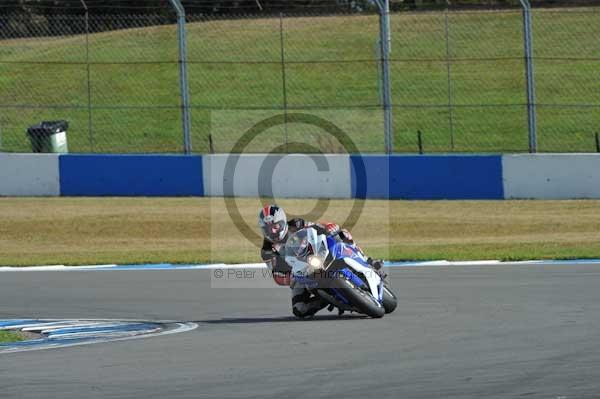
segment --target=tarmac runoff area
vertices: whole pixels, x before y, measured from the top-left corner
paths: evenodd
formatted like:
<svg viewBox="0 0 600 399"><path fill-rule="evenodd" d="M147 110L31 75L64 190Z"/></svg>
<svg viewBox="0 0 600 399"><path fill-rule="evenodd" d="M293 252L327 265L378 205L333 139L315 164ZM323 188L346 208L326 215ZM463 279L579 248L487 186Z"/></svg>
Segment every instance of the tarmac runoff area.
<svg viewBox="0 0 600 399"><path fill-rule="evenodd" d="M291 317L288 288L212 288L214 270L168 268L146 273L123 269L118 273L91 273L87 270L70 269L69 274L47 271L2 273L0 280L0 319L139 321L144 324L170 320L198 327L182 333L40 351L0 353L0 394L7 398L59 397L64 398L222 398L329 397L362 398L372 396L414 398L596 398L600 392L600 267L599 261L500 264L493 262L460 264L404 265L388 269L392 286L400 298L397 311L377 320L322 311L312 320L298 321Z"/></svg>

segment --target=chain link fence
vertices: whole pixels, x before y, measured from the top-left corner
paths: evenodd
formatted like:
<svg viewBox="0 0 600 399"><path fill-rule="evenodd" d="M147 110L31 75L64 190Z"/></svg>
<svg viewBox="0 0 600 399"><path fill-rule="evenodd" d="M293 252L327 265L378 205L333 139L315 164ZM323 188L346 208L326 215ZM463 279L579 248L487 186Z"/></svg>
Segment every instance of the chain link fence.
<svg viewBox="0 0 600 399"><path fill-rule="evenodd" d="M527 102L525 72L523 17L521 10L491 11L447 11L427 13L397 14L393 16L393 81L396 151L411 151L417 148L417 132L421 130L425 151L494 152L528 152ZM600 66L600 8L533 9L533 54L536 103L538 150L545 152L585 152L596 151L595 133L600 132L600 76L596 72Z"/></svg>
<svg viewBox="0 0 600 399"><path fill-rule="evenodd" d="M564 9L544 9L534 10L533 16L534 32L534 48L537 95L538 132L539 150L546 152L583 152L596 151L594 136L600 132L600 8Z"/></svg>
<svg viewBox="0 0 600 399"><path fill-rule="evenodd" d="M64 119L69 121L69 147L74 152L181 152L181 117L178 87L178 58L177 31L172 18L164 15L131 15L103 16L85 15L58 16L33 18L29 15L10 15L0 17L2 42L0 49L0 121L3 151L27 151L29 146L25 132L28 126L42 120Z"/></svg>
<svg viewBox="0 0 600 399"><path fill-rule="evenodd" d="M43 120L67 119L70 125L68 137L71 152L123 153L183 152L182 112L176 15L168 9L153 14L73 15L66 16L0 15L0 151L25 152L31 150L25 132L28 126ZM345 14L254 14L219 16L188 14L186 22L188 78L193 152L230 152L253 121L275 114L314 113L342 126L361 152L384 152L382 66L379 15L370 11ZM392 50L390 57L394 152L417 152L420 144L425 152L528 152L528 102L525 69L523 14L520 9L498 10L445 10L414 12L393 12L390 16ZM596 152L595 135L600 129L600 7L533 9L532 15L538 151L551 152ZM341 152L341 146L310 126L291 124L272 128L244 151L305 151L294 145L310 136L316 151Z"/></svg>
<svg viewBox="0 0 600 399"><path fill-rule="evenodd" d="M343 127L348 135L361 151L383 151L383 133L379 126L382 115L378 92L378 75L379 61L376 49L378 34L378 15L277 15L269 18L244 16L237 20L204 19L197 22L192 15L188 22L189 41L188 52L194 147L195 151L229 152L247 130L262 118L283 113L306 113L317 114ZM304 142L305 136L311 136L322 152L336 152L339 147L327 139L328 135L321 135L318 128L296 123L272 128L246 147L246 152L267 152L278 145L281 150L298 151L293 143ZM210 118L219 112L219 119ZM192 40L195 36L204 40Z"/></svg>

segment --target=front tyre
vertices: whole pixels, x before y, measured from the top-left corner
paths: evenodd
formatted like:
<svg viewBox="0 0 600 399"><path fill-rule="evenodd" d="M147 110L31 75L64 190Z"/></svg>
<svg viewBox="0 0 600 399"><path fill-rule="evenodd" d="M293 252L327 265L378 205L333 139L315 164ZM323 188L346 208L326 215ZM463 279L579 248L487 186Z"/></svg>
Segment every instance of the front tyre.
<svg viewBox="0 0 600 399"><path fill-rule="evenodd" d="M357 311L370 317L375 318L381 318L386 313L384 307L369 293L357 287L350 281L343 277L336 279L337 284L341 290L341 292L351 305L357 309Z"/></svg>
<svg viewBox="0 0 600 399"><path fill-rule="evenodd" d="M388 286L384 282L382 304L385 310L385 314L393 312L396 309L397 305L397 298L394 293L390 290Z"/></svg>

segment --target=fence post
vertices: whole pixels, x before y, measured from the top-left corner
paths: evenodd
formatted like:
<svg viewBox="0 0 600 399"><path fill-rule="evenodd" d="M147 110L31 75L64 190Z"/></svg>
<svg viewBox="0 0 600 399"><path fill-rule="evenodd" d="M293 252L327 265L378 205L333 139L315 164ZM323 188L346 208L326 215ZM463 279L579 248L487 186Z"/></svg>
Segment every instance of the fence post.
<svg viewBox="0 0 600 399"><path fill-rule="evenodd" d="M85 0L80 0L81 3L85 10L85 35L86 57L87 90L87 97L88 119L88 138L91 152L94 152L93 129L92 109L91 90L91 76L90 67L89 44L89 11Z"/></svg>
<svg viewBox="0 0 600 399"><path fill-rule="evenodd" d="M451 70L451 52L450 48L449 25L449 21L448 8L446 8L445 13L445 19L444 23L445 27L445 36L446 58L447 80L447 91L448 113L448 118L450 133L450 141L451 151L454 151L455 143L454 133L453 112L453 104Z"/></svg>
<svg viewBox="0 0 600 399"><path fill-rule="evenodd" d="M382 74L383 103L384 115L385 149L386 153L391 154L393 151L393 124L392 105L391 82L389 61L391 49L391 40L389 10L389 0L376 0L379 11L380 30L379 31L380 35Z"/></svg>
<svg viewBox="0 0 600 399"><path fill-rule="evenodd" d="M286 75L285 52L284 30L283 23L283 13L280 13L279 18L280 47L281 72L282 80L282 89L283 109L284 123L285 141L285 145L286 153L289 153L288 123L287 110L288 106L287 101L287 88Z"/></svg>
<svg viewBox="0 0 600 399"><path fill-rule="evenodd" d="M519 0L523 9L524 46L526 70L526 87L527 99L528 121L529 149L530 153L537 153L537 137L536 114L535 81L533 62L533 44L532 33L531 6L529 0Z"/></svg>
<svg viewBox="0 0 600 399"><path fill-rule="evenodd" d="M181 0L169 0L171 4L174 8L177 14L178 35L179 49L179 67L180 89L182 108L183 136L184 152L186 154L190 154L192 150L191 135L191 120L190 115L189 92L187 73L186 35L185 24L185 11L180 1Z"/></svg>

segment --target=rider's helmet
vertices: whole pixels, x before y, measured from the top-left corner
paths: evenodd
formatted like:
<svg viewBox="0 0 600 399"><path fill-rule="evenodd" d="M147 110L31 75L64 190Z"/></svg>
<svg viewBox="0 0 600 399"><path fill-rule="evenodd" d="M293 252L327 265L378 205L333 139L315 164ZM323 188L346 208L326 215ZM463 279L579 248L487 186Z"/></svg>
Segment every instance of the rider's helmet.
<svg viewBox="0 0 600 399"><path fill-rule="evenodd" d="M261 210L259 214L259 225L265 238L272 242L282 242L285 238L288 231L288 227L286 215L283 209L276 205L273 204L269 205L265 205Z"/></svg>

